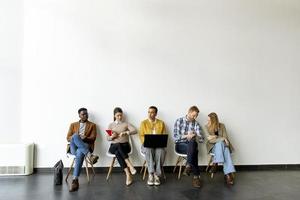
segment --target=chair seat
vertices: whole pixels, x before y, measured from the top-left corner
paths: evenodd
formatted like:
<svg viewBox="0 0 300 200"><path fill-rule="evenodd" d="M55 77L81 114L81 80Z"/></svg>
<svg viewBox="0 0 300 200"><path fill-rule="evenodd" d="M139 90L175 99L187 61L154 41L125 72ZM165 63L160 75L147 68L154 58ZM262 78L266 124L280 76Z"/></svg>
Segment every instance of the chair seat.
<svg viewBox="0 0 300 200"><path fill-rule="evenodd" d="M67 158L76 158L76 156L70 153L67 153Z"/></svg>
<svg viewBox="0 0 300 200"><path fill-rule="evenodd" d="M182 154L175 151L175 154L178 156L183 157L187 157L187 154Z"/></svg>
<svg viewBox="0 0 300 200"><path fill-rule="evenodd" d="M143 155L141 156L145 158L146 155L145 154L142 150L141 148L140 150L140 154Z"/></svg>
<svg viewBox="0 0 300 200"><path fill-rule="evenodd" d="M115 156L115 154L113 154L108 151L107 150L106 155L109 157L114 158Z"/></svg>

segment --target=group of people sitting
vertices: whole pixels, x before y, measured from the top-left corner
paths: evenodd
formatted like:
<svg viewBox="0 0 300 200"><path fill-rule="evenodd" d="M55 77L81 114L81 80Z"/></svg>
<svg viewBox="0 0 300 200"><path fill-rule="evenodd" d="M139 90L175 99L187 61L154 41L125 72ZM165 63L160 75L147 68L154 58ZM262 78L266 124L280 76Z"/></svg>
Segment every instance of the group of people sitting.
<svg viewBox="0 0 300 200"><path fill-rule="evenodd" d="M175 148L176 152L187 155L187 160L184 174L190 175L193 172L192 185L197 188L201 187L200 172L198 165L198 144L205 141L208 153L213 155L213 163L210 169L210 173L215 173L219 164L223 165L224 176L225 180L228 185L233 185L233 174L235 170L231 157L231 152L233 151L233 147L228 138L227 132L224 124L219 122L218 117L216 113L209 113L206 125L201 128L200 124L196 120L199 113L197 106L191 106L186 115L176 120L174 125L173 136L175 143ZM148 176L147 185L160 185L160 179L162 175L162 169L166 154L166 149L162 147L152 148L144 146L145 136L151 134L160 135L167 134L165 124L163 121L157 118L158 108L152 105L148 109L148 118L142 121L140 125L139 131L131 124L123 120L123 113L122 109L118 107L114 109L113 114L114 121L108 125L108 130L111 130L111 134L107 134L107 140L111 142L109 152L115 155L121 167L124 171L126 175L126 185L131 185L133 181L133 176L137 171L130 160L128 154L132 150L129 141L129 136L135 134L139 133L139 137L141 142L141 151L145 156L148 172ZM70 153L76 156L72 182L69 190L70 192L77 191L79 187L78 177L79 177L84 158L86 157L90 163L95 164L99 157L93 154L95 140L97 135L96 124L88 120L88 112L86 108L80 108L78 112L80 120L71 124L67 135L67 139L70 144Z"/></svg>

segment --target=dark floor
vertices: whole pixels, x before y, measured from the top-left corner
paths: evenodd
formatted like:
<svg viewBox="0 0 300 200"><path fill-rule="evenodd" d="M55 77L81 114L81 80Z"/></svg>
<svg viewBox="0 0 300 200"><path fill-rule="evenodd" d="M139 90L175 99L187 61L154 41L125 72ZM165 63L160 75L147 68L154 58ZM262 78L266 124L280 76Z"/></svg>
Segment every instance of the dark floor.
<svg viewBox="0 0 300 200"><path fill-rule="evenodd" d="M219 173L215 175L214 179L210 179L207 174L202 173L203 187L200 189L194 189L191 185L191 177L184 177L180 180L176 180L176 174L166 173L167 179L160 187L152 186L147 186L145 181L142 181L140 174L135 175L135 183L129 187L125 186L125 178L124 174L114 172L110 181L106 183L105 174L101 173L96 175L90 184L88 184L84 173L80 178L80 187L78 192L68 193L68 185L64 182L62 186L53 186L53 178L52 174L46 173L39 173L29 176L0 177L0 200L50 200L59 199L82 200L86 199L93 200L107 200L114 199L118 200L129 199L147 199L155 200L166 199L173 200L178 199L182 200L189 199L207 199L211 200L215 199L222 200L278 200L300 200L300 171L253 171L251 172L239 172L236 177L235 185L230 187L224 184L223 179L223 175Z"/></svg>

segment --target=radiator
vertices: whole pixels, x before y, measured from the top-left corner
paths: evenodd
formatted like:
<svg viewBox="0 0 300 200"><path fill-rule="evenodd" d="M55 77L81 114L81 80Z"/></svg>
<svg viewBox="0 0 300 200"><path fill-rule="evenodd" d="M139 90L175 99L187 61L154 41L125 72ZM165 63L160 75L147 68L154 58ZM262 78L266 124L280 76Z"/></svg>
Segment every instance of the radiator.
<svg viewBox="0 0 300 200"><path fill-rule="evenodd" d="M33 142L28 144L0 144L0 176L15 175L29 175L33 173L33 160L34 146Z"/></svg>

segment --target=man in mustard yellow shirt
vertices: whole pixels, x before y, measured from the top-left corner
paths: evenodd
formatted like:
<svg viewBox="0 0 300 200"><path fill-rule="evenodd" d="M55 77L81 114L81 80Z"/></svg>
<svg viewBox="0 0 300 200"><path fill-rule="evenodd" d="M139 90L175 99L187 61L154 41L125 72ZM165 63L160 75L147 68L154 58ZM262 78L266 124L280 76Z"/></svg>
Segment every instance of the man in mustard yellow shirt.
<svg viewBox="0 0 300 200"><path fill-rule="evenodd" d="M159 177L160 177L162 173L161 171L165 158L166 151L165 148L145 148L143 144L144 144L144 135L147 134L164 134L165 132L165 125L163 121L156 118L158 110L156 106L150 106L148 110L148 119L145 120L141 122L140 128L139 135L142 145L142 152L145 153L145 158L147 163L148 171L149 174L147 184L150 185L156 185L156 186L160 185L160 181Z"/></svg>

